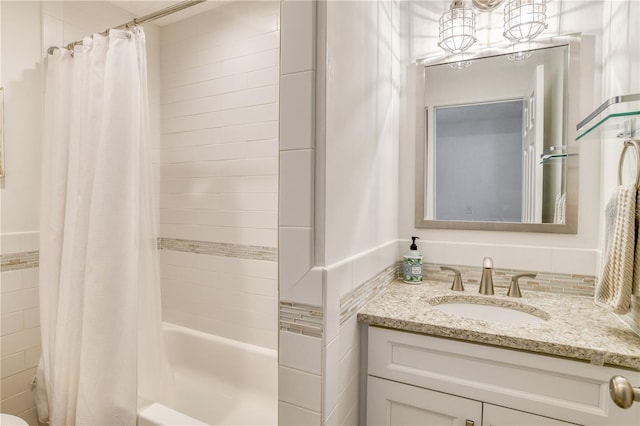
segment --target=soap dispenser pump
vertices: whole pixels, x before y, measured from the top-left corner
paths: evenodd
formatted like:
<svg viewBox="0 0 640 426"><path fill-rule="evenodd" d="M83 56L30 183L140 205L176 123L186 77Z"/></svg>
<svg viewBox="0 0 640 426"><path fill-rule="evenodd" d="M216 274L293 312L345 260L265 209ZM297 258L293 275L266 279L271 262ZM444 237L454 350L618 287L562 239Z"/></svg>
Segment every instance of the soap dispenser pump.
<svg viewBox="0 0 640 426"><path fill-rule="evenodd" d="M419 284L423 282L422 268L423 262L423 256L418 252L416 242L419 237L412 237L412 243L410 246L410 251L403 256L403 268L404 282L411 284Z"/></svg>

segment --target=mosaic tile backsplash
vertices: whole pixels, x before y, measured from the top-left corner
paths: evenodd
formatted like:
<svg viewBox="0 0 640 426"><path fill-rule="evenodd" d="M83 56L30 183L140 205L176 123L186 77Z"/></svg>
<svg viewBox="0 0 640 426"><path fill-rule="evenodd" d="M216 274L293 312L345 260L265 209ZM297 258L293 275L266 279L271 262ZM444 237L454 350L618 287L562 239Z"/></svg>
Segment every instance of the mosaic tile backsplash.
<svg viewBox="0 0 640 426"><path fill-rule="evenodd" d="M368 280L354 290L342 297L340 301L340 324L342 324L354 315L372 299L383 290L386 285L395 280L398 272L396 265L391 265L372 278Z"/></svg>
<svg viewBox="0 0 640 426"><path fill-rule="evenodd" d="M519 278L520 288L524 290L594 297L596 277L585 275L551 273L500 268L493 268L493 282L495 287L502 288L508 288L512 276L516 274L527 273L537 274L536 278ZM453 282L453 273L439 270L441 265L428 263L423 266L424 280L449 283ZM464 265L446 265L459 270L464 284L479 284L482 272L482 267L472 267ZM398 270L400 275L402 263L399 262Z"/></svg>

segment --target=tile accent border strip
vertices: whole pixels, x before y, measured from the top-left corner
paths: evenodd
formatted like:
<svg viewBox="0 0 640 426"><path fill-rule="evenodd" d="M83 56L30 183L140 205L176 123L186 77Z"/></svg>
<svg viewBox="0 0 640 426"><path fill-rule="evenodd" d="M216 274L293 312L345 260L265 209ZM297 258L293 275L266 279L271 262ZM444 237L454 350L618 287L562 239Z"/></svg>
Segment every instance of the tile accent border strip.
<svg viewBox="0 0 640 426"><path fill-rule="evenodd" d="M340 323L341 325L353 316L373 298L381 292L386 285L396 280L397 276L397 265L394 264L389 266L372 278L366 281L361 285L344 296L340 300Z"/></svg>
<svg viewBox="0 0 640 426"><path fill-rule="evenodd" d="M519 281L521 289L532 291L536 291L560 294L566 294L589 297L593 297L595 293L596 276L586 275L550 273L509 269L494 268L493 278L494 286L508 288L512 276L521 273L537 273L536 279L522 278ZM423 264L423 270L424 280L451 283L453 279L453 273L440 270L440 264ZM464 284L479 284L483 267L472 267L464 265L447 265L460 270ZM398 277L401 278L402 268L402 262L398 262Z"/></svg>
<svg viewBox="0 0 640 426"><path fill-rule="evenodd" d="M157 246L159 250L168 250L229 257L277 262L278 258L278 252L277 248L261 246L244 245L227 243L210 242L159 237L157 240ZM39 267L39 251L28 251L23 252L0 254L0 271L7 271L34 268Z"/></svg>
<svg viewBox="0 0 640 426"><path fill-rule="evenodd" d="M5 254L0 254L0 271L8 271L26 269L35 268L39 267L39 251L30 251L26 252L22 252Z"/></svg>
<svg viewBox="0 0 640 426"><path fill-rule="evenodd" d="M279 308L279 326L280 330L321 338L323 337L323 308L320 306L309 305L294 302L280 301Z"/></svg>
<svg viewBox="0 0 640 426"><path fill-rule="evenodd" d="M228 243L201 241L158 237L158 250L168 250L201 254L231 257L254 260L259 260L276 262L278 259L278 249L273 247L257 246Z"/></svg>

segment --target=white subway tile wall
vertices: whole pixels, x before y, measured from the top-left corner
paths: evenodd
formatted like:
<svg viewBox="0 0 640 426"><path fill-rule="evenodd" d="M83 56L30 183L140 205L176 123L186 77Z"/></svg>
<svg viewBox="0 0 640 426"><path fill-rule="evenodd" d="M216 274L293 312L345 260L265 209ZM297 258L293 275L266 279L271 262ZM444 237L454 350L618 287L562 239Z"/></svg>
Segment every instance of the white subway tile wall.
<svg viewBox="0 0 640 426"><path fill-rule="evenodd" d="M162 250L160 256L163 310L163 320L209 333L273 349L277 349L278 330L277 265L274 261L253 260L211 255Z"/></svg>
<svg viewBox="0 0 640 426"><path fill-rule="evenodd" d="M30 386L40 354L40 332L38 287L38 232L3 234L0 243L0 291L1 311L0 320L0 384L1 390L0 411L25 418L30 424L37 424Z"/></svg>
<svg viewBox="0 0 640 426"><path fill-rule="evenodd" d="M230 3L162 28L160 72L161 77L160 222L160 235L165 242L160 253L163 311L164 320L229 338L274 349L278 346L278 302L276 248L278 244L278 127L280 7L276 1ZM249 246L273 250L274 256L250 255L253 249ZM233 245L236 254L223 252Z"/></svg>
<svg viewBox="0 0 640 426"><path fill-rule="evenodd" d="M320 425L322 421L323 357L323 287L326 275L323 268L315 267L314 243L323 231L317 230L314 215L315 196L314 177L316 155L315 130L315 100L316 14L317 2L313 0L304 1L284 0L281 4L282 17L280 87L280 160L279 259L279 282L281 343L279 357L279 423L283 425ZM315 353L312 363L304 359L310 352Z"/></svg>

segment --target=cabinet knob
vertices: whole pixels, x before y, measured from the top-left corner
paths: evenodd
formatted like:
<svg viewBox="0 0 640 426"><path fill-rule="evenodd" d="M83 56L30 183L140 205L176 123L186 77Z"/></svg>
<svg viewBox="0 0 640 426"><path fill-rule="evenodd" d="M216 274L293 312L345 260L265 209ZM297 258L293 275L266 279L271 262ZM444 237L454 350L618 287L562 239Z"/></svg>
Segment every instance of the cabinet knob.
<svg viewBox="0 0 640 426"><path fill-rule="evenodd" d="M616 375L611 378L609 384L609 389L610 395L615 404L622 408L630 408L634 401L640 401L640 388L634 388L626 378L622 376Z"/></svg>
<svg viewBox="0 0 640 426"><path fill-rule="evenodd" d="M475 424L475 422L471 420L468 420L468 418L465 422L465 426L474 426Z"/></svg>

